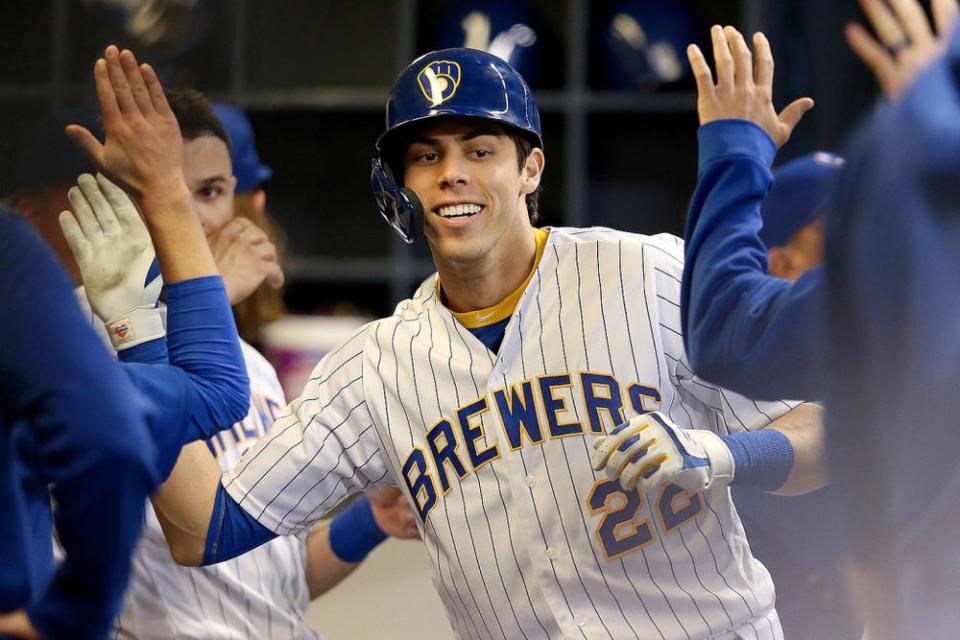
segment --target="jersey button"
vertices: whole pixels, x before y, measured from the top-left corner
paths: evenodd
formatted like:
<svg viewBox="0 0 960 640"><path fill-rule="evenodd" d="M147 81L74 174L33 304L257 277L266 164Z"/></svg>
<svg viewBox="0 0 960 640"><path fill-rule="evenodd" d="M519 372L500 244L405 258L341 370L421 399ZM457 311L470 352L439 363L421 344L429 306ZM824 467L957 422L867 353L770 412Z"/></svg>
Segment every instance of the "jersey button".
<svg viewBox="0 0 960 640"><path fill-rule="evenodd" d="M577 626L582 628L588 624L589 620L587 617L586 617L581 616L576 618L575 622Z"/></svg>
<svg viewBox="0 0 960 640"><path fill-rule="evenodd" d="M555 548L550 547L546 549L546 554L548 558L552 561L554 561L558 558L559 554Z"/></svg>
<svg viewBox="0 0 960 640"><path fill-rule="evenodd" d="M532 475L526 475L525 480L526 484L531 488L536 486L536 480L534 476Z"/></svg>

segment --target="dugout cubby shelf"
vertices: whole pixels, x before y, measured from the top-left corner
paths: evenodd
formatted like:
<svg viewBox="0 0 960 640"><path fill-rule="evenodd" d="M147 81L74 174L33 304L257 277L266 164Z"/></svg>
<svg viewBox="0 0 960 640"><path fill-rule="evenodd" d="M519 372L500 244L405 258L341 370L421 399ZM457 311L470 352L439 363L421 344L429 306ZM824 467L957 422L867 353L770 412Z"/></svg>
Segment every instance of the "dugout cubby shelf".
<svg viewBox="0 0 960 640"><path fill-rule="evenodd" d="M199 0L203 23L181 25L182 51L158 45L141 55L159 66L164 82L196 86L215 99L246 107L254 125L261 156L276 172L268 191L268 205L288 233L290 299L294 310L309 312L324 305L310 302L341 295L359 300L361 308L379 314L387 312L432 270L425 246L407 247L378 219L369 190L367 174L374 141L381 129L383 104L393 77L419 52L432 48L431 36L449 3L441 0ZM556 225L605 225L647 232L682 232L682 218L696 172L696 98L690 81L653 92L608 90L598 84L591 19L620 0L529 0L543 20L546 60L534 85L543 118L548 165L541 205L546 223ZM91 100L93 94L89 74L93 59L108 41L126 44L119 20L109 21L82 0L41 0L12 3L0 28L0 113L9 128L44 110ZM756 28L763 8L763 0L689 0L706 24L716 21ZM0 154L9 150L6 137L0 135ZM37 42L48 42L48 50L37 56ZM0 157L0 172L13 160Z"/></svg>

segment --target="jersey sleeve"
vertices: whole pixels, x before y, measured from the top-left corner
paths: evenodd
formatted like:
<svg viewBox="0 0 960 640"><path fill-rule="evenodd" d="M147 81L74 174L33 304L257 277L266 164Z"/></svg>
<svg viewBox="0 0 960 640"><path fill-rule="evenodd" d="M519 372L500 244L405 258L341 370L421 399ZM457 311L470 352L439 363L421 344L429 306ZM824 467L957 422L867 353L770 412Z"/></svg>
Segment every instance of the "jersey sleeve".
<svg viewBox="0 0 960 640"><path fill-rule="evenodd" d="M762 225L761 204L773 181L770 167L776 150L769 136L750 121L722 120L705 124L699 131L699 159L698 182L689 210L681 311L686 347L695 370L703 377L746 394L767 399L788 395L795 397L820 397L819 328L823 304L824 268L815 268L794 283L768 275L767 251L759 235Z"/></svg>
<svg viewBox="0 0 960 640"><path fill-rule="evenodd" d="M278 534L307 535L312 524L347 497L385 480L388 472L379 436L366 402L363 385L364 351L370 325L360 330L340 348L327 355L313 371L300 397L289 404L286 411L259 442L247 451L236 468L224 474L222 483L230 497L268 529Z"/></svg>
<svg viewBox="0 0 960 640"><path fill-rule="evenodd" d="M659 327L658 342L663 352L669 375L669 381L676 391L676 402L663 408L679 423L694 428L708 428L720 434L760 429L801 403L797 401L756 401L707 381L698 376L691 367L684 345L683 328L680 315L681 282L683 267L684 244L682 240L666 233L647 238L647 245L652 277L645 285L654 291L656 321Z"/></svg>

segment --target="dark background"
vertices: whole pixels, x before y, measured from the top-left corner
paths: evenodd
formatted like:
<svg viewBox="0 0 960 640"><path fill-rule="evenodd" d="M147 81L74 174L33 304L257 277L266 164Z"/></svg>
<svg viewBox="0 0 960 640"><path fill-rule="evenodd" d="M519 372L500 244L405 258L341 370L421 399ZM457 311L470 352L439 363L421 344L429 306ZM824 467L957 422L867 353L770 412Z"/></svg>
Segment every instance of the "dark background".
<svg viewBox="0 0 960 640"><path fill-rule="evenodd" d="M141 59L156 66L166 84L198 87L214 99L246 107L254 126L261 158L275 170L268 186L268 206L289 234L287 301L294 311L309 312L328 308L338 300L350 300L362 310L383 315L432 271L425 246L406 247L378 217L369 189L368 172L374 141L381 129L383 104L394 76L417 54L435 48L456 3L437 0L168 0L152 2L163 30L137 36L130 34L130 14L109 0L4 0L0 23L0 183L15 165L18 135L51 109L90 103L93 97L91 66L107 42L132 47ZM610 82L611 58L604 53L604 30L613 14L623 8L623 0L528 0L529 12L537 24L538 71L530 77L541 107L548 164L541 207L546 225L604 225L646 233L682 233L684 210L696 179L696 109L692 80L627 87ZM804 94L818 102L780 156L780 160L817 149L840 150L855 121L877 96L873 80L843 42L842 24L861 16L855 0L634 0L647 9L665 1L690 15L700 43L708 42L707 28L714 23L732 24L745 31L763 30L772 42L777 65L775 96L779 107Z"/></svg>

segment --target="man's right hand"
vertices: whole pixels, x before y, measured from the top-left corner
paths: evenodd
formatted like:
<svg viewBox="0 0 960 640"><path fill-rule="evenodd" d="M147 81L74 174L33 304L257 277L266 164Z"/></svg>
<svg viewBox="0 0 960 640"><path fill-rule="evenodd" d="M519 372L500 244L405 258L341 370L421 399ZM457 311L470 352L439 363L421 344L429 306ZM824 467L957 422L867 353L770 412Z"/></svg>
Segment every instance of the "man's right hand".
<svg viewBox="0 0 960 640"><path fill-rule="evenodd" d="M218 268L223 278L231 304L236 304L246 299L265 281L271 287L276 289L282 286L284 281L284 274L279 264L276 247L264 231L247 218L235 217L208 238Z"/></svg>
<svg viewBox="0 0 960 640"><path fill-rule="evenodd" d="M714 25L711 30L717 80L715 85L710 68L698 46L690 45L686 50L696 81L698 93L698 111L701 125L720 119L737 119L750 121L764 129L779 148L785 144L804 114L813 107L813 100L807 97L795 100L779 113L775 110L772 99L774 62L769 43L763 33L756 33L753 39L756 55L756 61L740 32L733 27Z"/></svg>

